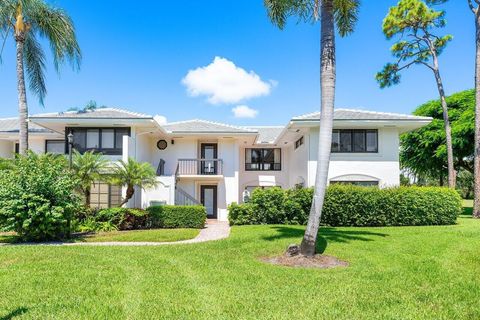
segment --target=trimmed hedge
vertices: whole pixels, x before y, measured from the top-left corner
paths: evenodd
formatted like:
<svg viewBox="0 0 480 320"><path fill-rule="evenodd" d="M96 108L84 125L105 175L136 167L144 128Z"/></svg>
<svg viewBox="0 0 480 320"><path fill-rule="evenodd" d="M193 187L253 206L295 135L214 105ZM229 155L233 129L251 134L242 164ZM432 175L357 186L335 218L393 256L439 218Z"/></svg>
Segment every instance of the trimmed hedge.
<svg viewBox="0 0 480 320"><path fill-rule="evenodd" d="M332 226L398 226L441 225L455 224L457 216L461 213L462 207L461 197L455 190L435 187L402 187L382 189L347 185L330 185L327 191L321 220L322 224ZM229 220L231 225L260 224L306 224L310 209L314 189L293 189L285 191L279 188L264 189L257 189L253 192L249 203L243 204L232 204L229 208Z"/></svg>
<svg viewBox="0 0 480 320"><path fill-rule="evenodd" d="M163 205L161 206L153 206L148 208L147 211L149 214L152 225L159 228L203 228L206 222L207 214L205 207L201 206L183 206Z"/></svg>
<svg viewBox="0 0 480 320"><path fill-rule="evenodd" d="M86 217L80 224L78 228L81 231L101 231L124 230L133 230L159 228L203 228L206 220L206 209L202 206L173 206L166 205L151 207L146 210L126 208L113 208L103 209Z"/></svg>

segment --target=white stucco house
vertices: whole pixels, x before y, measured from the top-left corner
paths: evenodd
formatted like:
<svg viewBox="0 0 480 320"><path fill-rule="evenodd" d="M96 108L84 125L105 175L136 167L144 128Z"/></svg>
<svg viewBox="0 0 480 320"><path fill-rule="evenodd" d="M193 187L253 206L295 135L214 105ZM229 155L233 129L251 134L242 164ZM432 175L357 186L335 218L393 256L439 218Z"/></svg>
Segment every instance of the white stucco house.
<svg viewBox="0 0 480 320"><path fill-rule="evenodd" d="M113 161L132 157L139 161L148 162L157 169L158 188L150 190L138 190L127 206L144 208L154 203L179 204L202 203L207 209L209 217L225 221L228 217L227 206L233 202L242 202L244 197L254 188L275 186L290 188L298 185L313 186L315 177L319 124L319 112L292 118L286 126L243 127L203 120L194 120L166 123L163 117L146 115L115 108L101 108L86 112L69 112L33 115L29 117L30 148L36 152L66 153L68 149L66 139L68 132L73 134L73 145L78 151L97 150ZM399 185L399 134L419 128L429 123L431 118L408 115L344 109L336 109L334 116L334 126L329 183L345 182L364 185L393 186ZM18 118L0 119L0 157L11 158L18 149ZM93 206L108 207L119 203L122 193L121 188L96 183L92 193Z"/></svg>

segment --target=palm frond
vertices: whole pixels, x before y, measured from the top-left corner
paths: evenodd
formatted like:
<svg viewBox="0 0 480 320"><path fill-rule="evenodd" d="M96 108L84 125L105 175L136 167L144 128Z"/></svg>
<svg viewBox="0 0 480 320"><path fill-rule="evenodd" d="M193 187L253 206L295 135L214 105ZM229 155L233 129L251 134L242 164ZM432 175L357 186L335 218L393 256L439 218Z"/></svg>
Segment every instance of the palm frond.
<svg viewBox="0 0 480 320"><path fill-rule="evenodd" d="M315 16L316 8L314 0L264 0L264 6L266 7L268 15L272 23L281 29L284 28L289 17L296 16L299 21L310 22L315 21Z"/></svg>
<svg viewBox="0 0 480 320"><path fill-rule="evenodd" d="M46 37L50 43L53 55L55 68L58 72L59 65L67 62L75 69L79 68L82 56L80 48L76 38L75 28L72 20L64 10L53 7L41 0L29 0L32 4L29 11L30 21L34 29L39 32L41 36Z"/></svg>
<svg viewBox="0 0 480 320"><path fill-rule="evenodd" d="M0 3L0 59L0 63L2 63L2 58L5 45L9 34L12 29L12 18L14 14L14 10L15 8L11 0L5 0Z"/></svg>
<svg viewBox="0 0 480 320"><path fill-rule="evenodd" d="M360 0L334 0L335 20L336 24L339 34L343 37L348 35L352 33L358 19Z"/></svg>
<svg viewBox="0 0 480 320"><path fill-rule="evenodd" d="M40 44L33 33L28 33L25 39L24 50L24 61L26 68L26 72L28 77L30 90L32 90L37 96L42 106L47 92L45 81L45 56L42 48Z"/></svg>

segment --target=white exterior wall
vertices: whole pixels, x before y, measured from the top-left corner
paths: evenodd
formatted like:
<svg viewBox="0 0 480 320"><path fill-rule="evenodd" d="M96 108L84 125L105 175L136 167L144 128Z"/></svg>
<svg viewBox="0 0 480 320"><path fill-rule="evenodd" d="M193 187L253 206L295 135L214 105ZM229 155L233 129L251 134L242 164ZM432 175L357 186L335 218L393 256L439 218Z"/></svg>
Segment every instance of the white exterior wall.
<svg viewBox="0 0 480 320"><path fill-rule="evenodd" d="M308 186L308 168L309 142L309 135L305 134L304 137L304 144L296 149L294 147L294 143L292 143L289 149L289 156L288 160L289 166L289 173L288 171L289 179L289 187L291 188L298 184L302 184L304 186Z"/></svg>
<svg viewBox="0 0 480 320"><path fill-rule="evenodd" d="M160 177L157 177L158 184L156 188L145 190L141 190L141 207L145 208L149 207L152 201L163 201L169 205L174 205L175 185L175 180L174 176L164 176Z"/></svg>
<svg viewBox="0 0 480 320"><path fill-rule="evenodd" d="M397 128L378 128L378 153L332 153L331 158L328 177L328 180L340 178L347 175L361 175L372 180L378 180L381 187L394 186L398 186L400 182L399 153L399 133ZM318 129L311 129L309 135L308 175L308 186L314 186L317 162L318 144Z"/></svg>
<svg viewBox="0 0 480 320"><path fill-rule="evenodd" d="M198 159L198 146L197 139L173 139L165 137L149 137L149 147L151 156L150 159L150 163L157 169L160 159L163 159L165 162L165 175L174 175L176 170L177 166L178 159ZM160 150L156 147L157 141L162 139L166 140L168 144L166 150ZM175 142L172 145L172 139Z"/></svg>
<svg viewBox="0 0 480 320"><path fill-rule="evenodd" d="M15 146L14 142L6 140L0 140L0 158L13 158L14 152L14 146Z"/></svg>
<svg viewBox="0 0 480 320"><path fill-rule="evenodd" d="M221 140L218 146L218 158L223 160L223 174L224 178L219 181L218 186L218 219L224 221L228 221L228 206L233 202L238 202L239 184L239 142L232 139Z"/></svg>

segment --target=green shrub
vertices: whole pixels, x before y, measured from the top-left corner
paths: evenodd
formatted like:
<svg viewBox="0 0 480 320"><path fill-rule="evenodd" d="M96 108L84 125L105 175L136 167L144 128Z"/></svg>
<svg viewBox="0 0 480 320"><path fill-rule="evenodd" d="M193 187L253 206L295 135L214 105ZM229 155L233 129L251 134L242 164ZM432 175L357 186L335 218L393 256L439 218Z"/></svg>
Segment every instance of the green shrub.
<svg viewBox="0 0 480 320"><path fill-rule="evenodd" d="M207 215L206 210L203 206L181 206L163 205L161 206L153 206L148 208L150 225L156 228L203 228L205 224Z"/></svg>
<svg viewBox="0 0 480 320"><path fill-rule="evenodd" d="M80 202L74 191L77 181L68 171L65 158L51 155L36 155L30 152L25 156L18 156L12 163L11 167L6 170L0 170L0 227L6 230L15 231L22 240L37 241L60 239L70 235L71 221L76 212L81 206Z"/></svg>
<svg viewBox="0 0 480 320"><path fill-rule="evenodd" d="M262 212L261 216L258 217L259 222L264 224L281 223L286 222L286 217L285 212L283 209L283 203L285 199L285 191L278 187L272 187L274 188L262 189L258 188L253 191L249 202L255 207L255 211Z"/></svg>
<svg viewBox="0 0 480 320"><path fill-rule="evenodd" d="M102 232L117 231L118 229L112 222L108 221L103 222L95 220L95 218L91 217L87 217L77 228L77 230L81 232Z"/></svg>
<svg viewBox="0 0 480 320"><path fill-rule="evenodd" d="M102 209L87 218L83 224L84 229L93 228L97 228L89 231L109 231L107 229L112 227L116 230L130 230L145 229L150 227L148 223L148 215L146 211L141 209L121 208L114 208Z"/></svg>
<svg viewBox="0 0 480 320"><path fill-rule="evenodd" d="M242 204L232 203L229 207L229 223L232 225L260 224L261 222L255 214L257 212L255 209L255 205L248 203Z"/></svg>
<svg viewBox="0 0 480 320"><path fill-rule="evenodd" d="M446 225L455 223L457 217L461 212L461 199L457 192L448 188L428 187L402 187L382 189L347 185L330 185L327 191L322 215L321 224L335 226L387 226ZM254 224L307 224L313 193L313 189L295 189L284 191L278 188L273 192L257 189L253 194L249 204L232 204L229 208L229 220L231 225ZM276 205L276 208L272 208L267 205L259 205L260 202L271 205ZM283 201L280 202L281 194L283 192ZM273 216L273 212L278 212L277 216Z"/></svg>

